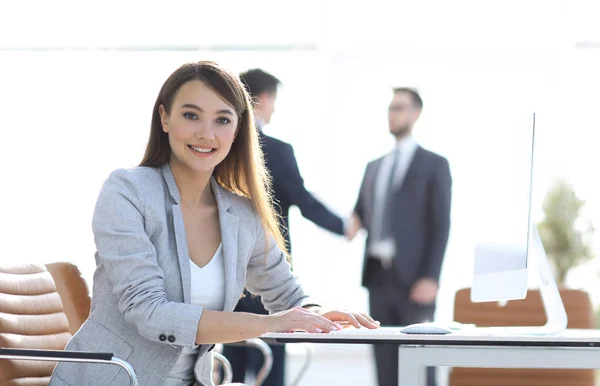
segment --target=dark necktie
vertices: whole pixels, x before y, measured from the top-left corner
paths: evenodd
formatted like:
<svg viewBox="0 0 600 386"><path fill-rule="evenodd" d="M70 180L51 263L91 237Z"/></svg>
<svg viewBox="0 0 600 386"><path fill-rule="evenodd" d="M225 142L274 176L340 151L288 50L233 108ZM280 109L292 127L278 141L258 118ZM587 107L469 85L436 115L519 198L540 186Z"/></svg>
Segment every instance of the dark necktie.
<svg viewBox="0 0 600 386"><path fill-rule="evenodd" d="M391 206L393 201L392 198L393 183L399 161L400 150L396 148L392 154L392 163L388 180L386 186L384 199L383 216L382 221L381 236L381 240L385 240L392 237L392 226L391 215L393 212Z"/></svg>

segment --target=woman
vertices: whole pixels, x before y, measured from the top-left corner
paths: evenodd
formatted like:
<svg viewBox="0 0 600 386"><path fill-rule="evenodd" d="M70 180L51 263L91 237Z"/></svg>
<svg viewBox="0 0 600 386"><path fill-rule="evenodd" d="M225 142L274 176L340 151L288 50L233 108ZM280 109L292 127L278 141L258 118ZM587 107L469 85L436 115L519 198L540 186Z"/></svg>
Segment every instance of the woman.
<svg viewBox="0 0 600 386"><path fill-rule="evenodd" d="M154 107L150 136L145 155L140 167L112 172L102 188L93 215L93 230L97 249L92 304L89 318L68 344L67 350L110 352L132 364L136 371L141 385L211 385L211 356L207 354L215 343L233 342L259 336L270 331L292 331L327 332L340 329L345 322L358 327L377 328L379 324L366 315L336 311L320 312L314 304L309 304L286 259L285 248L270 201L268 179L258 141L250 99L237 77L211 62L185 64L174 72L162 86ZM56 366L50 385L128 385L128 377L115 366L62 363ZM244 287L261 296L271 316L232 312Z"/></svg>

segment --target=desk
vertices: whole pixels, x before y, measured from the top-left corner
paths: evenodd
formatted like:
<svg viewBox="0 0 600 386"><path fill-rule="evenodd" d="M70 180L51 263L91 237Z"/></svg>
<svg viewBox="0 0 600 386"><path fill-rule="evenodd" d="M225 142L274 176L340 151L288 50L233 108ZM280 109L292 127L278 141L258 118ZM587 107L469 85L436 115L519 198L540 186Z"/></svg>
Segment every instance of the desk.
<svg viewBox="0 0 600 386"><path fill-rule="evenodd" d="M383 327L377 330L351 329L324 334L302 333L269 333L262 336L263 339L270 339L284 343L302 342L307 343L364 344L399 344L399 386L411 386L420 385L424 377L425 366L481 367L516 368L595 369L600 367L600 330L585 330L569 329L557 336L511 335L501 335L497 329L485 328L468 328L446 335L412 335L399 333L399 327Z"/></svg>

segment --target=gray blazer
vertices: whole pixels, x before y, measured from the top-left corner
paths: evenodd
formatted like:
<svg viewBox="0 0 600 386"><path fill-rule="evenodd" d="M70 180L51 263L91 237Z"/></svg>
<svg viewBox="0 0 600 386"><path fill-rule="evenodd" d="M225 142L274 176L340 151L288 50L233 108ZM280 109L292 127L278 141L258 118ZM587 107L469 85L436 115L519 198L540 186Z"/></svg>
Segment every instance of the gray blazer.
<svg viewBox="0 0 600 386"><path fill-rule="evenodd" d="M178 190L170 166L166 164L159 168L139 167L127 170L120 169L113 172L102 187L94 212L92 225L97 251L95 255L97 267L94 275L92 303L90 316L69 342L66 349L80 351L109 352L129 362L137 372L140 385L150 386L163 384L183 348L194 346L198 323L202 315L203 306L189 304L191 287L188 250ZM245 285L252 293L261 295L266 308L272 312L279 312L309 301L272 237L268 241L268 250L260 219L249 200L233 193L220 186L213 178L211 184L218 207L225 266L225 282L226 290L224 311L233 311ZM51 386L129 385L125 371L113 365L70 363L62 362L56 367L50 382ZM210 345L201 345L194 371L200 385L212 385Z"/></svg>

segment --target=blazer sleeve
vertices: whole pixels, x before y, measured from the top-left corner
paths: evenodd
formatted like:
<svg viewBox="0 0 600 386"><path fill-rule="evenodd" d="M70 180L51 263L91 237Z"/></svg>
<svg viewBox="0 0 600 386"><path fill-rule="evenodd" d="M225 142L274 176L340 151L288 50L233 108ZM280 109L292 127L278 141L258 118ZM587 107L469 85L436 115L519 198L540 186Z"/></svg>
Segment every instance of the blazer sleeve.
<svg viewBox="0 0 600 386"><path fill-rule="evenodd" d="M446 249L449 236L450 222L452 180L448 162L445 158L441 158L441 161L435 169L428 188L429 203L428 228L427 251L425 255L426 259L422 268L422 276L429 277L439 281L440 272Z"/></svg>
<svg viewBox="0 0 600 386"><path fill-rule="evenodd" d="M289 198L291 205L296 205L300 210L303 216L322 228L339 235L344 235L344 221L338 216L331 211L308 191L306 189L294 153L293 148L288 144L283 144L278 154L278 160L279 165L272 167L273 178L277 183L277 189L282 191L283 194Z"/></svg>
<svg viewBox="0 0 600 386"><path fill-rule="evenodd" d="M118 309L126 321L135 327L140 335L151 341L160 342L159 336L163 335L176 337L175 342L164 341L163 343L191 346L195 345L196 333L203 310L201 306L168 301L164 287L164 274L157 262L156 250L144 228L144 207L143 196L136 187L131 175L125 170L118 170L112 173L102 188L94 212L92 226L97 250L96 257L98 269L104 269L118 303Z"/></svg>
<svg viewBox="0 0 600 386"><path fill-rule="evenodd" d="M304 292L297 277L293 274L291 267L278 247L273 236L265 238L268 233L263 228L260 218L256 214L255 243L247 268L246 288L252 293L260 295L265 309L272 313L280 312L297 306L301 306L313 303Z"/></svg>
<svg viewBox="0 0 600 386"><path fill-rule="evenodd" d="M364 209L365 201L365 192L367 188L366 185L366 178L369 165L365 170L359 191L357 201L354 207L354 214L356 214L360 220L364 228L365 224L364 218L365 214L365 207Z"/></svg>

